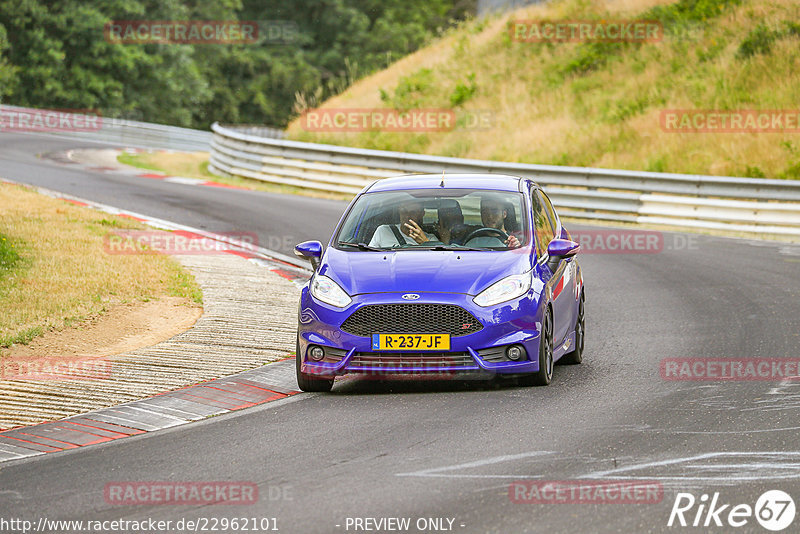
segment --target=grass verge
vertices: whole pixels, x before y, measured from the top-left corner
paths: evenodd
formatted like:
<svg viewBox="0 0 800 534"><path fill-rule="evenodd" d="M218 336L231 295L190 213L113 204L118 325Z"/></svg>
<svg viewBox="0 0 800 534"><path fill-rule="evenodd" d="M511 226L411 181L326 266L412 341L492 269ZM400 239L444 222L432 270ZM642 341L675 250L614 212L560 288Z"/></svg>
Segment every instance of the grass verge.
<svg viewBox="0 0 800 534"><path fill-rule="evenodd" d="M0 183L0 205L4 209L0 221L0 348L16 344L26 344L46 331L63 328L106 311L110 305L138 300L144 301L167 296L185 297L202 304L202 292L192 276L175 259L161 255L114 255L104 252L104 236L112 229L145 229L139 222L115 217L45 196L21 186Z"/></svg>

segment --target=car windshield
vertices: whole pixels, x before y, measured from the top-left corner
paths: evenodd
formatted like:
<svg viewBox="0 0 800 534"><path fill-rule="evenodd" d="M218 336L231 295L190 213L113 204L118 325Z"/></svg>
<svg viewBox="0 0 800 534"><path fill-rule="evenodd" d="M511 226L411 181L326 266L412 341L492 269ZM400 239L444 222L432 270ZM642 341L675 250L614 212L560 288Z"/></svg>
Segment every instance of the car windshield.
<svg viewBox="0 0 800 534"><path fill-rule="evenodd" d="M522 195L516 192L468 189L422 189L367 193L357 199L334 240L336 248L359 251L422 249L447 250L506 250L528 244L529 233Z"/></svg>

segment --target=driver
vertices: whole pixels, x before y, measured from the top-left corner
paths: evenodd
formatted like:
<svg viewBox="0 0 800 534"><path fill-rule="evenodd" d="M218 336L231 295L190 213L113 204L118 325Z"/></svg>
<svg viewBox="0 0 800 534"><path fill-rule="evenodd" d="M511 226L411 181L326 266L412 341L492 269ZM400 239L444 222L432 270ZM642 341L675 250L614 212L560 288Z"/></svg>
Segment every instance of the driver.
<svg viewBox="0 0 800 534"><path fill-rule="evenodd" d="M480 205L481 219L484 227L498 229L509 235L509 232L506 228L506 222L508 215L508 211L504 206L502 202L496 198L487 196L482 198ZM509 248L516 248L520 247L519 239L514 235L510 235L503 243Z"/></svg>
<svg viewBox="0 0 800 534"><path fill-rule="evenodd" d="M411 244L411 245L420 244L437 239L436 236L427 233L421 228L424 216L424 206L421 200L411 199L397 208L400 221L400 224L390 225L384 224L377 228L369 244L372 247L390 247L398 245Z"/></svg>

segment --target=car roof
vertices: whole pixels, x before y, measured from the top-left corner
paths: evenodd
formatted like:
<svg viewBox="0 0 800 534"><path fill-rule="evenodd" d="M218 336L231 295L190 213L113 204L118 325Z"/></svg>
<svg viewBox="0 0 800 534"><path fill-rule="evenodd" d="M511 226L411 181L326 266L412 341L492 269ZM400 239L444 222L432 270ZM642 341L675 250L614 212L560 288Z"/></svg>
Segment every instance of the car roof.
<svg viewBox="0 0 800 534"><path fill-rule="evenodd" d="M445 189L484 189L519 192L522 178L517 176L497 174L448 174L426 174L406 175L381 179L368 188L367 192L376 192L409 189L439 189L443 180Z"/></svg>

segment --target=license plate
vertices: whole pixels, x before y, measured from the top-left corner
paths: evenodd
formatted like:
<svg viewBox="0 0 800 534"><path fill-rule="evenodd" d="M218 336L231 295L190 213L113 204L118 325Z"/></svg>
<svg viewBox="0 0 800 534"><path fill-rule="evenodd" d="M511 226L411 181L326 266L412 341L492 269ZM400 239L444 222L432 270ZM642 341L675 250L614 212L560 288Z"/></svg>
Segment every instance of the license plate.
<svg viewBox="0 0 800 534"><path fill-rule="evenodd" d="M373 334L372 339L372 349L376 351L393 350L436 351L450 351L450 334Z"/></svg>

